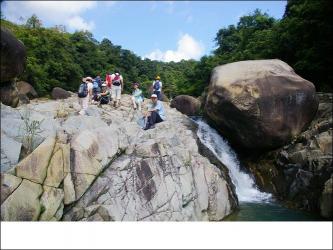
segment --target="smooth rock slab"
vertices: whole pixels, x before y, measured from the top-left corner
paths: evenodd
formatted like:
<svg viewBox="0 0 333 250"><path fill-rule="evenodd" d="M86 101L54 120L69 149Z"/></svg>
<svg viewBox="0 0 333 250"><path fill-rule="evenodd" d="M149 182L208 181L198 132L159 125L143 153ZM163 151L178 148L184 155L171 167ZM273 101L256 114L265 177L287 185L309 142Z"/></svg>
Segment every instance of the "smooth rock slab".
<svg viewBox="0 0 333 250"><path fill-rule="evenodd" d="M43 191L42 186L33 182L27 180L23 180L21 184L3 203L1 206L1 220L6 221L35 221L38 219L41 209L39 198Z"/></svg>
<svg viewBox="0 0 333 250"><path fill-rule="evenodd" d="M29 155L27 157L17 164L16 171L17 176L23 178L28 179L37 183L43 184L47 174L47 170L52 153L54 148L55 142L55 137L49 137L40 145Z"/></svg>
<svg viewBox="0 0 333 250"><path fill-rule="evenodd" d="M7 199L9 195L11 195L20 184L21 184L22 180L21 178L16 177L16 176L4 173L1 173L1 204Z"/></svg>
<svg viewBox="0 0 333 250"><path fill-rule="evenodd" d="M62 189L55 188L46 186L43 186L44 191L42 195L40 200L41 204L42 205L44 210L41 215L39 219L39 220L46 221L51 220L52 217L56 215L58 208L60 208L63 201L64 195L64 193ZM61 217L62 214L58 214L57 217Z"/></svg>

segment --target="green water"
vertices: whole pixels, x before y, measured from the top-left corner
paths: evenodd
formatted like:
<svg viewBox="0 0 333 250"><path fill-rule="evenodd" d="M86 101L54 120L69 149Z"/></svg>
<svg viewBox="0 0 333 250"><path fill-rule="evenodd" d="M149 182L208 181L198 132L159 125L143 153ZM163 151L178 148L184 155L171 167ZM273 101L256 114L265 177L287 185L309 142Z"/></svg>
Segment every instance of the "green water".
<svg viewBox="0 0 333 250"><path fill-rule="evenodd" d="M287 208L279 204L275 203L240 203L238 210L224 219L226 221L322 221L325 220L321 217L305 212Z"/></svg>

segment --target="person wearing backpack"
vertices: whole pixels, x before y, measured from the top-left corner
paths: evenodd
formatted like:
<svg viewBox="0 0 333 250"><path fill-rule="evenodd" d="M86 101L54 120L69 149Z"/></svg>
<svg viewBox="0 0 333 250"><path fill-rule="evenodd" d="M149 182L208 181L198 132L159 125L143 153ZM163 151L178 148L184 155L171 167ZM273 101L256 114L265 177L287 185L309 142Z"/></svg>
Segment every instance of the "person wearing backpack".
<svg viewBox="0 0 333 250"><path fill-rule="evenodd" d="M120 74L118 70L117 71L116 69L115 74L112 78L112 82L111 91L112 95L111 98L113 101L113 105L116 109L118 107L120 102L122 89L123 89L123 78Z"/></svg>
<svg viewBox="0 0 333 250"><path fill-rule="evenodd" d="M152 86L153 88L153 94L157 95L157 98L160 102L161 100L161 96L162 98L161 94L162 88L162 82L160 80L160 76L156 76L155 81L154 81Z"/></svg>
<svg viewBox="0 0 333 250"><path fill-rule="evenodd" d="M98 99L98 95L101 91L101 86L99 85L103 85L100 83L102 82L97 80L101 80L97 78L96 77L93 81L93 90L92 88L93 94L92 103L99 101L96 99Z"/></svg>
<svg viewBox="0 0 333 250"><path fill-rule="evenodd" d="M135 111L138 108L139 111L141 111L141 104L143 101L143 97L142 90L139 89L139 83L134 83L133 85L134 91L132 93L132 104Z"/></svg>
<svg viewBox="0 0 333 250"><path fill-rule="evenodd" d="M86 78L82 78L82 81L79 87L78 93L79 103L81 107L81 109L79 113L80 114L82 115L86 113L86 109L88 108L89 97L88 92L88 87L87 83Z"/></svg>

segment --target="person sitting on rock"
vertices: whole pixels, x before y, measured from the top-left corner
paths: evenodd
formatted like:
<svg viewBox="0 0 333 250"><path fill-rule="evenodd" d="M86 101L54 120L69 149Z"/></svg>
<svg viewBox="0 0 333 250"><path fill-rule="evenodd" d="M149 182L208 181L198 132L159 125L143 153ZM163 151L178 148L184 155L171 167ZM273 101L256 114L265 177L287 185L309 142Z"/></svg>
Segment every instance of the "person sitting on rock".
<svg viewBox="0 0 333 250"><path fill-rule="evenodd" d="M103 83L105 84L102 84L102 89L100 94L98 94L98 99L99 103L98 105L100 108L102 104L108 104L110 100L110 93L107 87L107 84Z"/></svg>
<svg viewBox="0 0 333 250"><path fill-rule="evenodd" d="M145 115L147 121L144 130L151 129L149 128L154 128L156 123L159 123L164 121L166 117L165 116L165 111L162 102L157 99L157 95L156 94L152 94L151 97L151 102L148 106L148 110L146 114Z"/></svg>
<svg viewBox="0 0 333 250"><path fill-rule="evenodd" d="M142 90L139 89L139 83L134 83L133 85L134 91L132 93L132 104L135 111L138 108L139 111L141 111L141 104L143 101L143 97Z"/></svg>

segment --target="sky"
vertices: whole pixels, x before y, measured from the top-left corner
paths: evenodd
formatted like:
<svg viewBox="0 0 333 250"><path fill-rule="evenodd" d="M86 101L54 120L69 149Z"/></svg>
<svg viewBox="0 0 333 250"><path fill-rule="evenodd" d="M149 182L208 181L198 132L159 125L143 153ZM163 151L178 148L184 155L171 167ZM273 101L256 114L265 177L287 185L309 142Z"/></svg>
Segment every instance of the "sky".
<svg viewBox="0 0 333 250"><path fill-rule="evenodd" d="M251 13L257 8L277 19L282 19L287 1L2 1L0 10L7 20L21 24L25 22L32 14L36 14L41 20L44 27L53 27L57 25L65 25L68 32L73 32L77 30L87 30L91 32L96 40L100 41L104 38L108 38L114 45L120 45L123 49L127 49L144 58L168 62L173 61L177 62L183 59L199 59L204 55L210 55L216 46L214 39L218 30L232 24L237 24L241 16Z"/></svg>

